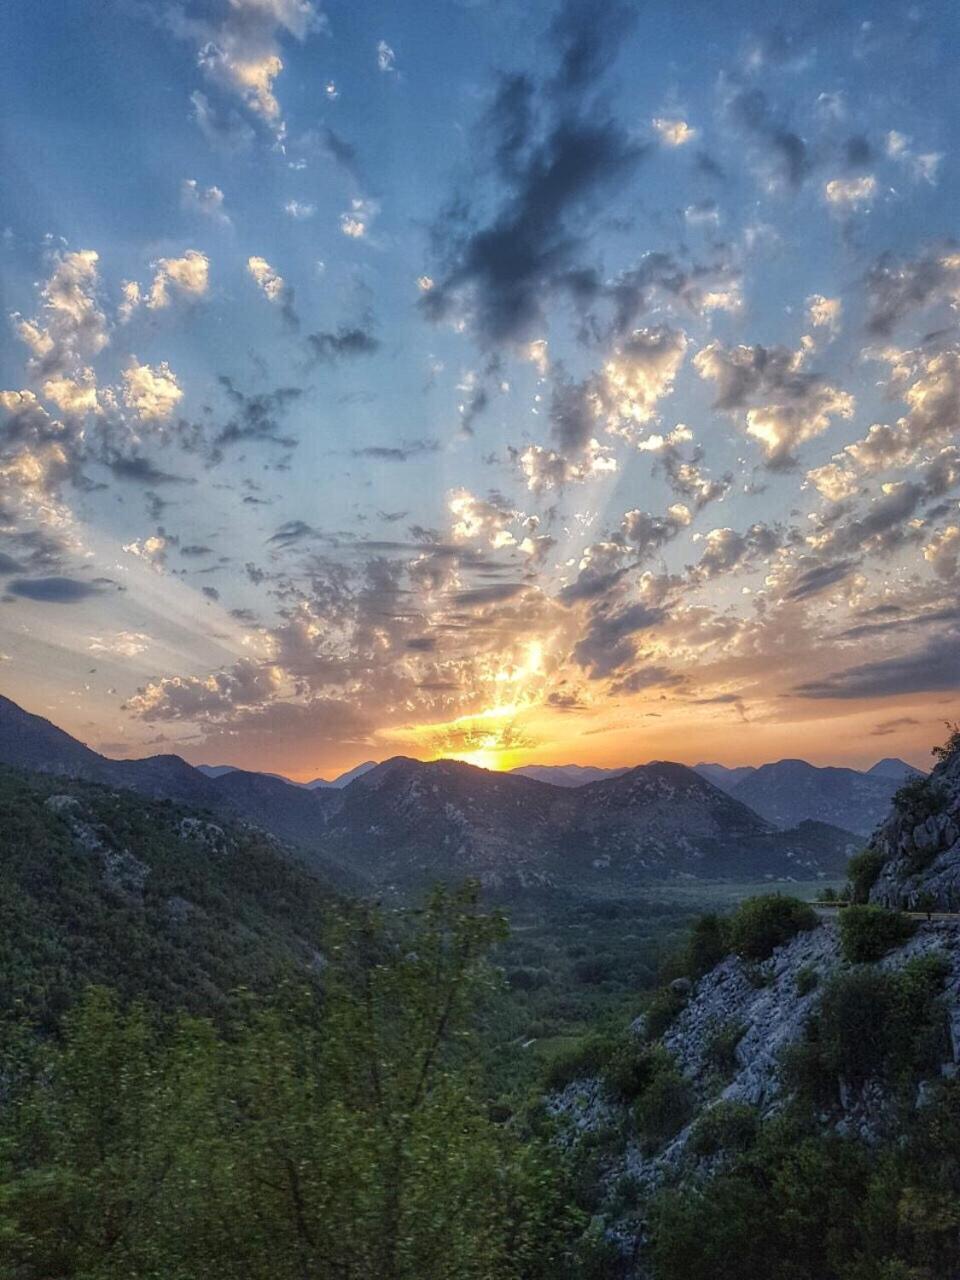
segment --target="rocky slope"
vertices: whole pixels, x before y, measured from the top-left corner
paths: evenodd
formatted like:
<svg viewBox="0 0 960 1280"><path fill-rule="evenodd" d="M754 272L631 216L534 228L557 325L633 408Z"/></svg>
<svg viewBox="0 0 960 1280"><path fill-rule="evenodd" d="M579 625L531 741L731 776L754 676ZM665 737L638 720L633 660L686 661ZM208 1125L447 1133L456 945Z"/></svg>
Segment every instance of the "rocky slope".
<svg viewBox="0 0 960 1280"><path fill-rule="evenodd" d="M941 911L960 912L960 744L958 740L927 778L914 779L901 793L891 815L875 833L868 846L880 866L870 893L871 901L894 907L933 907Z"/></svg>

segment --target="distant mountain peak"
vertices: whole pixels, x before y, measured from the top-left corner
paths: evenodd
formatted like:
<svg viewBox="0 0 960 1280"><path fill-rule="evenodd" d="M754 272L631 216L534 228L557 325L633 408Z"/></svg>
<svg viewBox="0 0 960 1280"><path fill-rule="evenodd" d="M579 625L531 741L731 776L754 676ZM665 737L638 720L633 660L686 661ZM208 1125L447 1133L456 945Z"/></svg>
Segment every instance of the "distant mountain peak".
<svg viewBox="0 0 960 1280"><path fill-rule="evenodd" d="M922 776L923 771L896 757L885 757L877 762L866 771L868 776L889 777L905 780L917 776Z"/></svg>

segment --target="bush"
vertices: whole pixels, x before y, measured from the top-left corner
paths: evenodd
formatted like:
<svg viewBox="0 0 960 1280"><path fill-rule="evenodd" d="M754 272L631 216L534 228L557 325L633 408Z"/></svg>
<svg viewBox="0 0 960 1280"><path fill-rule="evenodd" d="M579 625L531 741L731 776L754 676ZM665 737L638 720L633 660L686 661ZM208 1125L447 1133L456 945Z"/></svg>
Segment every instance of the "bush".
<svg viewBox="0 0 960 1280"><path fill-rule="evenodd" d="M652 1041L660 1039L686 1004L688 998L682 991L675 991L668 986L662 989L656 994L645 1012L645 1033L648 1040Z"/></svg>
<svg viewBox="0 0 960 1280"><path fill-rule="evenodd" d="M838 1102L841 1081L856 1088L872 1077L910 1090L917 1079L935 1072L947 1051L944 1014L939 995L948 966L941 955L916 957L897 972L863 967L837 976L826 986L815 1016L809 1021L805 1042L788 1048L781 1063L785 1084L818 1108L830 1108Z"/></svg>
<svg viewBox="0 0 960 1280"><path fill-rule="evenodd" d="M726 1079L733 1074L737 1066L736 1049L746 1030L745 1025L738 1023L731 1022L718 1025L707 1038L704 1049L704 1060Z"/></svg>
<svg viewBox="0 0 960 1280"><path fill-rule="evenodd" d="M689 1141L690 1150L697 1156L708 1157L722 1152L731 1153L740 1153L752 1146L758 1131L758 1116L755 1108L748 1104L734 1101L720 1101L703 1113L693 1126Z"/></svg>
<svg viewBox="0 0 960 1280"><path fill-rule="evenodd" d="M798 995L805 996L815 989L818 984L819 977L817 971L811 966L804 966L798 970L795 981L796 988Z"/></svg>
<svg viewBox="0 0 960 1280"><path fill-rule="evenodd" d="M545 1073L544 1084L548 1091L559 1091L575 1081L598 1076L607 1064L613 1050L613 1044L609 1037L597 1034L586 1037L572 1045L557 1051L548 1064Z"/></svg>
<svg viewBox="0 0 960 1280"><path fill-rule="evenodd" d="M841 948L845 959L852 963L867 963L879 960L890 951L902 945L915 931L916 923L903 914L875 905L854 905L847 908L840 917Z"/></svg>
<svg viewBox="0 0 960 1280"><path fill-rule="evenodd" d="M693 925L688 942L685 967L688 974L695 978L707 973L725 958L731 951L728 922L712 912L700 917Z"/></svg>
<svg viewBox="0 0 960 1280"><path fill-rule="evenodd" d="M627 1102L635 1100L670 1063L670 1057L662 1047L646 1045L635 1035L631 1034L615 1048L602 1073L603 1084L606 1091L612 1098Z"/></svg>
<svg viewBox="0 0 960 1280"><path fill-rule="evenodd" d="M657 1075L637 1101L634 1108L634 1117L641 1146L646 1154L652 1154L660 1149L683 1128L692 1115L694 1100L692 1085L671 1065Z"/></svg>
<svg viewBox="0 0 960 1280"><path fill-rule="evenodd" d="M927 776L919 776L911 779L898 789L893 798L892 803L897 812L915 824L923 822L926 818L942 811L946 802L946 794L943 788Z"/></svg>
<svg viewBox="0 0 960 1280"><path fill-rule="evenodd" d="M820 923L816 913L810 905L794 898L778 895L769 895L745 899L739 906L730 923L730 939L734 951L744 959L758 961L768 958L775 948L790 940L800 932L815 928Z"/></svg>
<svg viewBox="0 0 960 1280"><path fill-rule="evenodd" d="M850 858L847 869L852 892L852 902L862 905L868 901L870 892L879 877L885 862L884 855L877 850L866 849Z"/></svg>

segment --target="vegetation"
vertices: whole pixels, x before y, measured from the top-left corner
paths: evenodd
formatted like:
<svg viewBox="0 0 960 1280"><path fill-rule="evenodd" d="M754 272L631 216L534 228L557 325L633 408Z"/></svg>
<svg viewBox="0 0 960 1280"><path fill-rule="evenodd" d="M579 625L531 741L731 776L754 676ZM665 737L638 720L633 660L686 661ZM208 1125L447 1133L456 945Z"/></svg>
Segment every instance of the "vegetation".
<svg viewBox="0 0 960 1280"><path fill-rule="evenodd" d="M787 942L799 933L815 928L819 923L816 913L810 905L795 898L778 895L765 895L746 899L739 906L730 921L730 939L733 950L744 959L758 961L767 959L775 948Z"/></svg>
<svg viewBox="0 0 960 1280"><path fill-rule="evenodd" d="M941 812L944 806L945 798L944 788L928 776L922 775L910 779L900 787L893 797L892 803L896 810L915 824L921 824L926 818Z"/></svg>
<svg viewBox="0 0 960 1280"><path fill-rule="evenodd" d="M898 971L884 971L867 966L837 975L825 987L803 1043L792 1047L783 1060L785 1083L816 1108L830 1110L838 1105L843 1085L858 1088L875 1079L909 1097L921 1076L935 1071L947 1052L945 1020L940 994L946 969L942 956L918 956Z"/></svg>
<svg viewBox="0 0 960 1280"><path fill-rule="evenodd" d="M690 1137L690 1150L699 1157L712 1157L721 1153L728 1154L745 1151L754 1143L759 1127L757 1108L741 1102L721 1100L703 1112L694 1125Z"/></svg>
<svg viewBox="0 0 960 1280"><path fill-rule="evenodd" d="M852 891L852 901L857 904L864 904L868 901L870 892L880 875L885 863L884 855L878 850L866 849L852 857L849 861L847 871Z"/></svg>
<svg viewBox="0 0 960 1280"><path fill-rule="evenodd" d="M850 963L867 963L879 960L890 951L906 942L915 930L917 924L906 915L875 905L852 905L841 914L839 923L842 954Z"/></svg>
<svg viewBox="0 0 960 1280"><path fill-rule="evenodd" d="M678 1133L692 1117L694 1102L692 1086L673 1065L667 1055L660 1062L659 1068L634 1104L633 1115L640 1147L648 1154L656 1152Z"/></svg>
<svg viewBox="0 0 960 1280"><path fill-rule="evenodd" d="M0 1111L3 1192L0 1215L6 1274L25 1280L67 1275L93 1280L147 1276L289 1280L377 1276L392 1279L531 1277L556 1274L575 1218L563 1205L558 1179L536 1147L490 1121L476 1089L470 1051L470 1013L478 994L492 979L483 955L502 932L502 920L478 914L474 892L435 895L410 936L396 935L377 911L342 922L321 1000L310 990L289 991L269 1004L251 1001L218 1032L209 1020L182 1014L165 1018L94 988L67 1017L58 1042L21 1039L4 1072L13 1100Z"/></svg>

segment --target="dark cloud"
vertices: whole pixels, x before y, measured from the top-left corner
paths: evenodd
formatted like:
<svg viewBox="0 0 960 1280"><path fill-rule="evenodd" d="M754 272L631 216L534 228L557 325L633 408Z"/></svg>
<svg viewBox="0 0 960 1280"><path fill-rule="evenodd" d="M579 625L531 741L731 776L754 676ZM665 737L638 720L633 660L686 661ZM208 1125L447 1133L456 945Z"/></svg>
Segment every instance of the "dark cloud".
<svg viewBox="0 0 960 1280"><path fill-rule="evenodd" d="M23 571L23 565L18 561L5 553L0 552L0 574L6 575L19 573Z"/></svg>
<svg viewBox="0 0 960 1280"><path fill-rule="evenodd" d="M874 334L886 336L914 312L955 298L960 290L960 266L957 259L958 246L953 240L930 246L913 259L901 259L890 253L883 254L869 269L865 281L869 306L868 329Z"/></svg>
<svg viewBox="0 0 960 1280"><path fill-rule="evenodd" d="M301 520L291 520L280 526L272 536L267 540L269 544L284 548L295 545L303 540L317 538L321 536L318 530Z"/></svg>
<svg viewBox="0 0 960 1280"><path fill-rule="evenodd" d="M481 346L492 348L540 336L546 304L563 274L572 271L583 248L583 220L592 203L631 172L647 149L610 118L587 110L586 97L613 57L630 11L621 5L592 6L585 3L567 3L552 24L549 37L557 55L554 73L538 86L526 77L503 77L492 107L483 120L482 152L492 157L503 193L493 217L478 217L470 201L456 200L437 225L434 238L441 263L436 286L424 294L420 306L435 322L456 315L466 317Z"/></svg>
<svg viewBox="0 0 960 1280"><path fill-rule="evenodd" d="M772 107L765 93L758 88L744 88L735 92L726 103L727 115L734 126L749 136L756 144L764 149L773 163L776 172L793 188L798 188L810 171L811 163L807 147L803 139L786 125L784 116Z"/></svg>
<svg viewBox="0 0 960 1280"><path fill-rule="evenodd" d="M188 544L180 548L180 555L188 557L200 557L212 554L213 549L207 545L199 544Z"/></svg>
<svg viewBox="0 0 960 1280"><path fill-rule="evenodd" d="M586 632L573 649L572 658L577 664L588 670L589 679L599 679L617 672L634 660L636 653L636 644L633 637L661 622L665 616L664 610L637 603L618 610L596 609L591 617Z"/></svg>
<svg viewBox="0 0 960 1280"><path fill-rule="evenodd" d="M215 436L214 443L215 448L250 441L266 441L292 449L298 442L295 437L280 434L280 419L289 407L303 396L303 389L298 387L281 387L269 392L248 395L238 389L232 378L222 375L217 379L234 408L234 415Z"/></svg>
<svg viewBox="0 0 960 1280"><path fill-rule="evenodd" d="M785 594L787 600L798 600L805 599L817 594L842 581L857 567L857 561L848 559L832 563L820 564L800 571L793 580L791 587Z"/></svg>
<svg viewBox="0 0 960 1280"><path fill-rule="evenodd" d="M163 485L189 483L185 478L162 470L147 458L141 455L137 455L130 457L112 457L105 464L117 479L128 482L160 486Z"/></svg>
<svg viewBox="0 0 960 1280"><path fill-rule="evenodd" d="M103 593L105 579L92 582L58 576L41 578L27 579L14 579L8 585L7 590L13 595L39 602L50 603L75 603Z"/></svg>
<svg viewBox="0 0 960 1280"><path fill-rule="evenodd" d="M459 607L481 606L498 603L515 598L523 593L528 587L523 583L503 583L491 586L477 588L455 594L452 599L453 604Z"/></svg>
<svg viewBox="0 0 960 1280"><path fill-rule="evenodd" d="M441 446L437 439L419 439L417 440L405 440L396 446L367 446L351 450L351 456L358 458L369 458L379 460L404 462L414 457L429 453L437 452Z"/></svg>
<svg viewBox="0 0 960 1280"><path fill-rule="evenodd" d="M326 363L334 363L341 359L348 359L374 354L380 347L380 341L371 333L368 323L366 326L341 326L335 331L322 331L307 335L305 340L315 361Z"/></svg>
<svg viewBox="0 0 960 1280"><path fill-rule="evenodd" d="M833 674L820 681L812 681L795 687L794 692L802 696L819 699L842 699L888 697L912 693L951 691L960 688L960 631L954 629L932 638L922 646L909 654L861 664Z"/></svg>
<svg viewBox="0 0 960 1280"><path fill-rule="evenodd" d="M870 732L870 736L886 736L896 732L901 729L918 725L921 722L911 717L900 717L878 723Z"/></svg>

